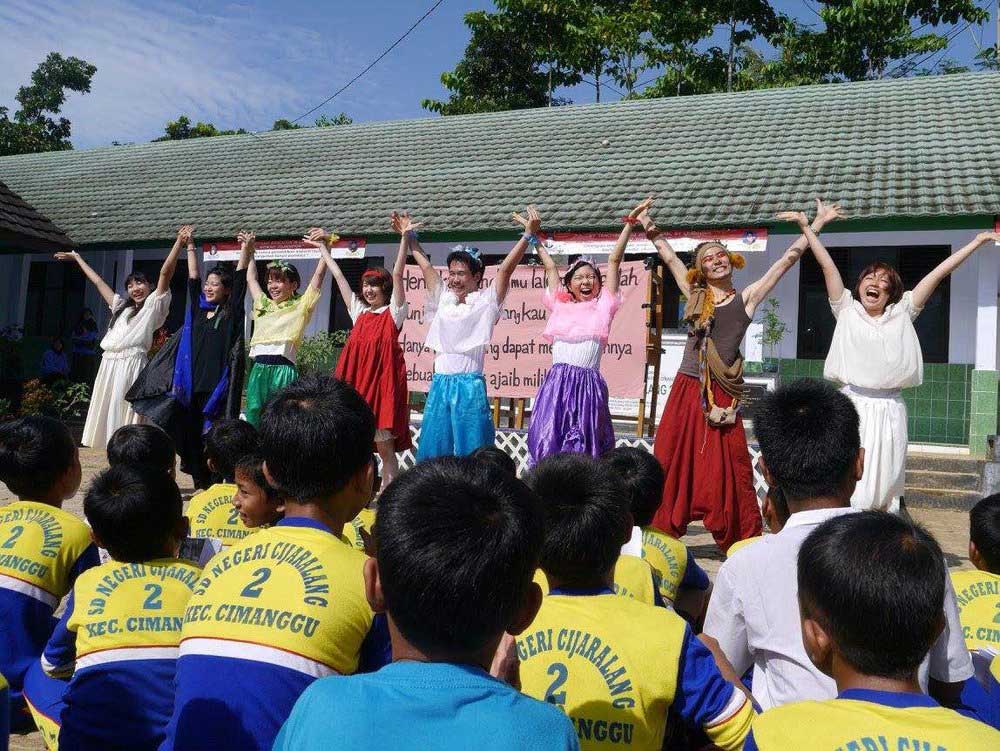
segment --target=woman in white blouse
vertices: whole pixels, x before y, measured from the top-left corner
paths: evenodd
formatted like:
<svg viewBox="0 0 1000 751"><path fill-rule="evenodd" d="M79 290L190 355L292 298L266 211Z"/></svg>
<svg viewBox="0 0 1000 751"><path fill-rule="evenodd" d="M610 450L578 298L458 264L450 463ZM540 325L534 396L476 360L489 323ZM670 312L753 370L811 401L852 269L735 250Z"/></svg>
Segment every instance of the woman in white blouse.
<svg viewBox="0 0 1000 751"><path fill-rule="evenodd" d="M922 352L913 323L940 283L985 242L1000 240L1000 233L984 232L938 265L911 290L904 291L901 278L895 269L882 262L873 263L863 270L853 291L846 288L840 273L826 249L811 229L804 214L792 212L779 216L798 222L823 272L830 304L837 321L824 369L824 377L845 384L844 391L856 406L860 417L861 443L865 451L865 472L852 497L852 507L898 512L904 488L908 433L906 408L901 396L901 389L921 385L923 372Z"/></svg>
<svg viewBox="0 0 1000 751"><path fill-rule="evenodd" d="M143 272L133 272L125 280L126 296L118 295L76 251L55 254L55 259L76 262L109 306L112 315L108 330L100 344L103 353L94 385L82 439L83 446L104 449L112 433L119 427L140 422L142 418L133 409L131 403L125 400L125 395L147 362L155 331L163 325L169 313L171 298L170 284L174 274L181 245L192 244L193 227L186 225L178 230L176 241L161 268L157 284L154 289Z"/></svg>

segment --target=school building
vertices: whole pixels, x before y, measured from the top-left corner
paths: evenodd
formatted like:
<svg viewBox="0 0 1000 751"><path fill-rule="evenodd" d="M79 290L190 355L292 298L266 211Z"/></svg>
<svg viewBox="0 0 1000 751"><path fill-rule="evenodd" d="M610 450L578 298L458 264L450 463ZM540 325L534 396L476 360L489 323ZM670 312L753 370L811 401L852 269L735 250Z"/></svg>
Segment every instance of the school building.
<svg viewBox="0 0 1000 751"><path fill-rule="evenodd" d="M180 223L194 223L198 243L209 250L246 227L262 238L295 240L314 225L365 240L365 257L343 261L355 281L366 267L391 262L399 243L387 226L390 211L408 209L425 224L420 240L440 264L454 243L475 244L493 260L506 252L519 234L509 213L535 202L543 215L545 231L614 231L631 206L652 193L657 224L672 230L740 230L760 246L737 276L737 287L758 278L798 236L793 227L774 222L778 210L811 209L814 196L841 203L851 218L830 226L822 236L849 284L875 258L894 263L908 287L949 254L995 224L1000 206L1000 74L975 73L391 122L382 122L0 158L0 179L64 231L96 270L119 287L133 268L155 275ZM924 385L907 391L911 441L985 456L988 438L997 432L1000 251L986 245L940 287L916 323L925 359ZM74 264L60 264L31 244L0 249L0 325L21 324L28 342L67 332L85 305L107 320L98 297ZM780 377L819 376L834 325L821 274L809 254L776 287L777 314L787 329L781 341L765 352L760 320L748 332L743 351L753 363L780 359ZM676 290L669 283L660 406L679 358ZM311 324L313 329L346 329L351 322L328 277L322 304ZM171 329L183 321L184 257L175 279ZM305 279L316 261L297 260Z"/></svg>

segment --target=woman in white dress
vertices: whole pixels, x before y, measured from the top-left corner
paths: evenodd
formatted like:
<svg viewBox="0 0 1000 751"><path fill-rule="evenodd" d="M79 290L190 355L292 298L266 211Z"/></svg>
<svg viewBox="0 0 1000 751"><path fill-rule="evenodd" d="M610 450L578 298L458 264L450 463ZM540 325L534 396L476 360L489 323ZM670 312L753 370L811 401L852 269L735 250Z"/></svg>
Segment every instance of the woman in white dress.
<svg viewBox="0 0 1000 751"><path fill-rule="evenodd" d="M922 352L913 323L940 283L985 242L1000 240L1000 233L984 232L938 265L911 290L904 291L899 273L886 263L875 262L863 270L853 290L846 289L842 277L826 249L809 226L804 214L792 212L779 216L798 222L823 272L831 307L837 321L824 369L825 378L845 384L843 391L853 402L859 413L862 445L865 451L865 471L852 496L852 507L898 512L904 489L906 455L908 440L907 411L900 390L922 384L923 367Z"/></svg>
<svg viewBox="0 0 1000 751"><path fill-rule="evenodd" d="M170 286L182 244L193 245L192 226L185 225L178 230L176 241L162 266L155 290L143 272L134 272L126 278L126 297L119 296L76 251L55 254L55 259L76 262L87 277L95 286L113 313L108 329L100 344L103 353L94 386L82 439L83 446L104 448L113 432L123 425L139 423L142 419L124 397L147 362L155 331L163 325L168 315L171 298Z"/></svg>

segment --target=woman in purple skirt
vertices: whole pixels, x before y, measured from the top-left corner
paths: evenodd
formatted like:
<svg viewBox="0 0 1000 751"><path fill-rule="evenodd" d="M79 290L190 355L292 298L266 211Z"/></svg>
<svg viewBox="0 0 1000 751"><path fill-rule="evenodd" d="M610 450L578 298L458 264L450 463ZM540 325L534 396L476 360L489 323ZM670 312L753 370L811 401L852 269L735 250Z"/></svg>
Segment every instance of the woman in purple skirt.
<svg viewBox="0 0 1000 751"><path fill-rule="evenodd" d="M543 245L535 246L546 272L546 288L542 301L549 312L543 338L552 344L553 364L535 398L528 435L528 444L532 465L548 456L565 452L584 453L597 458L614 447L614 434L608 402L608 387L599 370L602 353L607 341L612 320L620 307L619 269L630 234L639 214L652 202L647 200L635 208L627 218L617 243L609 257L607 279L603 280L595 262L582 256L560 277L555 264Z"/></svg>

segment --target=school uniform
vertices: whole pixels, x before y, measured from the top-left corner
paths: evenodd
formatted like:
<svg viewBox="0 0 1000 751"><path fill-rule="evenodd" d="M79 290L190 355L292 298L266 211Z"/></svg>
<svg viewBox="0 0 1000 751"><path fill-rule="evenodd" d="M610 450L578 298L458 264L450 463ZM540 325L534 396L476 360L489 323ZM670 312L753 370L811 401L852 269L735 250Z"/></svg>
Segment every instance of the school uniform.
<svg viewBox="0 0 1000 751"><path fill-rule="evenodd" d="M652 568L659 592L664 601L671 605L675 602L680 589L703 591L708 589L710 583L706 573L697 564L691 552L683 542L664 533L651 526L642 527L642 541L641 556Z"/></svg>
<svg viewBox="0 0 1000 751"><path fill-rule="evenodd" d="M317 678L374 669L389 661L389 644L384 618L374 616L365 598L362 568L365 558L343 537L316 521L294 516L243 540L213 558L206 567L186 611L176 675L176 698L162 751L211 748L215 751L269 749L298 697Z"/></svg>
<svg viewBox="0 0 1000 751"><path fill-rule="evenodd" d="M621 554L616 562L613 576L612 589L615 594L624 597L646 604L665 607L666 605L657 588L654 573L648 564L640 558L626 554ZM545 595L549 594L548 580L544 573L541 569L537 569L533 578L534 582L539 585Z"/></svg>
<svg viewBox="0 0 1000 751"><path fill-rule="evenodd" d="M74 515L54 506L30 501L17 501L0 508L0 672L10 684L11 728L20 729L32 723L24 707L23 688L26 674L36 664L55 625L53 613L80 574L99 563L97 547L92 543L89 527Z"/></svg>
<svg viewBox="0 0 1000 751"><path fill-rule="evenodd" d="M365 508L354 519L343 527L343 536L349 540L355 549L365 553L365 544L361 532L363 530L370 535L373 531L376 515L375 509L371 509Z"/></svg>
<svg viewBox="0 0 1000 751"><path fill-rule="evenodd" d="M982 723L940 706L931 698L921 694L854 689L840 692L835 699L824 701L807 701L789 704L766 711L756 720L744 747L745 751L783 751L787 749L872 750L882 749L923 751L930 750L993 751L1000 747L1000 732Z"/></svg>
<svg viewBox="0 0 1000 751"><path fill-rule="evenodd" d="M329 749L391 749L395 751L456 750L497 751L571 751L578 748L574 728L560 709L530 698L474 666L450 663L401 661L385 666L377 672L365 675L325 678L314 683L300 698L274 744L275 751L319 751Z"/></svg>
<svg viewBox="0 0 1000 751"><path fill-rule="evenodd" d="M712 742L723 749L741 749L754 712L745 695L722 677L709 650L695 637L688 625L675 613L615 595L610 588L589 591L553 589L545 599L533 623L516 639L523 692L561 707L572 720L583 751L596 751L626 746L636 751L659 751L663 744L668 714L704 731Z"/></svg>
<svg viewBox="0 0 1000 751"><path fill-rule="evenodd" d="M197 538L212 538L220 541L224 549L258 531L245 526L239 516L239 511L232 505L232 500L238 489L236 485L231 483L217 483L191 497L187 511L191 529L191 536Z"/></svg>
<svg viewBox="0 0 1000 751"><path fill-rule="evenodd" d="M978 680L985 685L985 677L991 661L1000 651L1000 580L1000 576L986 571L976 570L951 572L951 577L966 645L971 655Z"/></svg>
<svg viewBox="0 0 1000 751"><path fill-rule="evenodd" d="M42 655L41 664L46 673L56 678L72 676L65 694L60 717L59 747L61 751L122 749L155 751L162 741L172 708L174 673L185 607L201 574L199 567L171 557L139 563L110 562L88 570L78 578L65 610Z"/></svg>

